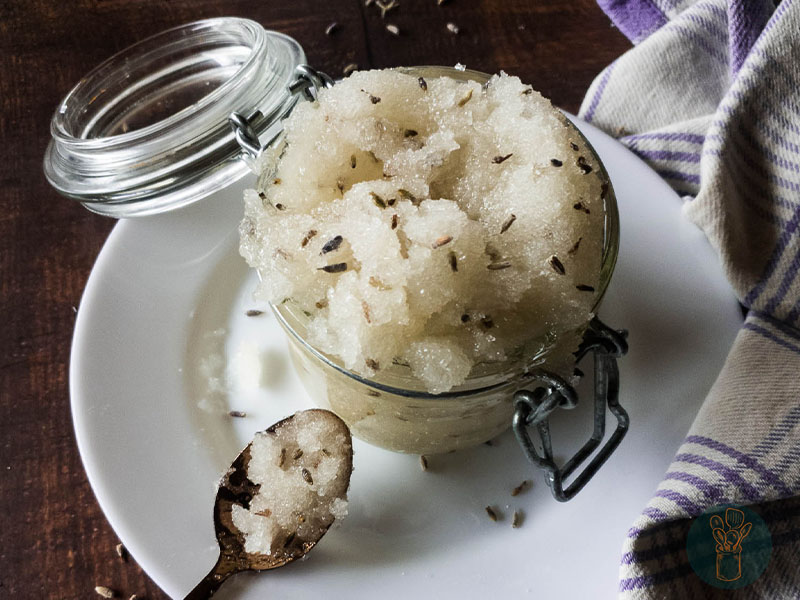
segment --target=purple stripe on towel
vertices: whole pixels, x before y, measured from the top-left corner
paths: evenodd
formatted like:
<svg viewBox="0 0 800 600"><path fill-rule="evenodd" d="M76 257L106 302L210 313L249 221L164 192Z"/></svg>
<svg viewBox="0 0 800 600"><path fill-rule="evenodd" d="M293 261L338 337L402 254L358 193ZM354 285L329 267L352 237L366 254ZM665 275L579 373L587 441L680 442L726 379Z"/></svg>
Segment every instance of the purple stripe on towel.
<svg viewBox="0 0 800 600"><path fill-rule="evenodd" d="M757 319L779 330L794 340L800 342L800 329L795 328L763 311L753 309L749 311L747 320L750 321Z"/></svg>
<svg viewBox="0 0 800 600"><path fill-rule="evenodd" d="M753 54L763 55L763 63L756 63L752 61L743 67L739 74L735 87L729 90L723 102L718 108L718 112L735 117L746 116L748 121L754 121L761 129L771 120L783 130L800 135L800 127L795 123L796 117L800 115L800 107L784 96L776 97L765 97L760 91L760 81L767 80L777 89L795 89L799 83L795 74L786 72L775 60L771 54L754 50ZM722 120L718 119L714 121L714 125L723 128L727 127L729 118L723 116Z"/></svg>
<svg viewBox="0 0 800 600"><path fill-rule="evenodd" d="M673 527L677 527L681 526L680 519L676 521L661 521L657 523L649 523L643 528L632 527L628 530L627 535L628 538L632 538L639 537L644 538L666 530Z"/></svg>
<svg viewBox="0 0 800 600"><path fill-rule="evenodd" d="M702 478L696 475L679 471L668 471L664 477L664 481L672 480L690 484L705 494L709 505L720 503L725 500L725 492L723 487L718 485L713 484Z"/></svg>
<svg viewBox="0 0 800 600"><path fill-rule="evenodd" d="M800 192L800 184L771 173L741 150L741 144L739 144L737 139L730 140L736 151L731 153L729 149L705 148L702 155L714 156L723 159L735 159L738 165L746 167L762 180L793 192ZM770 196L774 193L772 190L765 189L766 195ZM795 202L789 202L788 206L793 207L798 204Z"/></svg>
<svg viewBox="0 0 800 600"><path fill-rule="evenodd" d="M657 523L661 523L670 519L669 515L668 515L659 509L652 507L646 507L641 514L649 517ZM634 527L630 528L627 533L627 538L633 538L638 537L643 534L651 533L654 530L650 528L654 523L649 523L645 529Z"/></svg>
<svg viewBox="0 0 800 600"><path fill-rule="evenodd" d="M798 86L798 73L777 61L783 58L782 51L772 49L768 51L756 45L751 52L751 57L746 64L742 66L733 89L728 92L735 98L742 98L746 93L760 90L761 82L767 79L774 89L793 90ZM755 94L751 94L753 104L757 102L758 113L764 112L779 121L782 127L787 128L796 133L799 131L793 120L796 116L800 116L800 106L787 94L768 96ZM787 118L783 116L786 111L795 113ZM754 116L764 118L759 113Z"/></svg>
<svg viewBox="0 0 800 600"><path fill-rule="evenodd" d="M631 147L632 151L641 157L648 160L658 160L682 162L693 163L700 163L701 157L699 153L662 150L644 150L637 148L634 143Z"/></svg>
<svg viewBox="0 0 800 600"><path fill-rule="evenodd" d="M682 17L704 30L719 43L724 44L728 44L728 33L725 29L725 21L721 22L715 22L706 18L688 12Z"/></svg>
<svg viewBox="0 0 800 600"><path fill-rule="evenodd" d="M759 326L752 323L745 323L742 328L758 333L763 337L793 352L800 354L800 347L794 345L781 339L771 332Z"/></svg>
<svg viewBox="0 0 800 600"><path fill-rule="evenodd" d="M773 105L767 105L760 101L757 108L764 114L769 116L779 125L784 129L800 135L800 128L789 119L781 110ZM738 110L745 110L738 107L730 106L726 104L721 104L717 110L728 115L736 116ZM742 105L745 101L750 99L744 93L738 90L732 90L727 93ZM774 76L772 70L766 77Z"/></svg>
<svg viewBox="0 0 800 600"><path fill-rule="evenodd" d="M723 464L699 455L688 453L682 453L675 456L674 462L684 462L701 466L707 468L716 472L722 476L724 480L740 489L745 496L750 500L757 500L761 499L761 495L757 489L751 484L746 481L739 473Z"/></svg>
<svg viewBox="0 0 800 600"><path fill-rule="evenodd" d="M758 457L764 456L785 438L800 422L800 404L797 404L791 408L780 422L764 437L760 443L753 448L751 455ZM779 472L781 469L773 469Z"/></svg>
<svg viewBox="0 0 800 600"><path fill-rule="evenodd" d="M694 516L701 513L704 509L682 493L668 489L661 489L656 492L654 496L671 500L691 516Z"/></svg>
<svg viewBox="0 0 800 600"><path fill-rule="evenodd" d="M666 583L674 579L688 575L693 573L691 566L687 563L673 568L667 569L656 574L629 578L620 579L619 590L621 592L650 587Z"/></svg>
<svg viewBox="0 0 800 600"><path fill-rule="evenodd" d="M587 110L583 117L584 121L591 122L606 86L609 80L616 63L611 63L605 70L599 83L597 89Z"/></svg>
<svg viewBox="0 0 800 600"><path fill-rule="evenodd" d="M720 164L729 180L736 182L735 192L738 196L738 200L754 212L756 216L764 220L774 226L776 230L782 230L788 222L780 214L776 214L770 210L775 208L774 204L794 210L794 205L785 198L776 194L772 195L765 194L763 187L749 174L738 168L733 162L726 157L722 157Z"/></svg>
<svg viewBox="0 0 800 600"><path fill-rule="evenodd" d="M767 24L764 28L762 32L762 36L770 31L777 23L782 17L791 4L793 4L793 0L782 0L782 2L780 3Z"/></svg>
<svg viewBox="0 0 800 600"><path fill-rule="evenodd" d="M699 10L708 11L704 14L709 14L715 16L719 19L727 22L727 10L719 7L715 4L716 0L704 0L692 6L692 10Z"/></svg>
<svg viewBox="0 0 800 600"><path fill-rule="evenodd" d="M691 174L685 173L679 171L671 170L656 170L657 173L662 177L666 179L672 179L689 182L689 183L700 184L700 176L695 174Z"/></svg>
<svg viewBox="0 0 800 600"><path fill-rule="evenodd" d="M657 559L667 554L675 553L685 549L686 545L685 540L679 540L666 545L656 546L646 550L634 551L624 553L621 559L620 565L628 565Z"/></svg>
<svg viewBox="0 0 800 600"><path fill-rule="evenodd" d="M786 317L786 321L789 323L792 323L797 326L800 326L800 309L800 298L798 301L793 307Z"/></svg>
<svg viewBox="0 0 800 600"><path fill-rule="evenodd" d="M727 171L727 178L736 183L735 191L739 194L739 200L754 210L763 211L780 207L795 211L799 206L797 201L781 195L762 182L763 178L751 172L751 168L744 162L739 152L732 151L733 144L725 144L722 149L710 148L704 148L703 154L716 157L719 162L719 166ZM775 213L767 211L768 220L782 230L790 221ZM718 136L710 135L707 139L712 140ZM744 191L741 186L748 186L748 190Z"/></svg>
<svg viewBox="0 0 800 600"><path fill-rule="evenodd" d="M781 147L795 154L800 154L800 145L793 142L765 123L758 121L757 125L761 131L775 143Z"/></svg>
<svg viewBox="0 0 800 600"><path fill-rule="evenodd" d="M800 459L800 446L795 446L784 455L781 459L776 465L776 469L784 473L789 467L795 465Z"/></svg>
<svg viewBox="0 0 800 600"><path fill-rule="evenodd" d="M764 273L757 284L748 294L745 298L743 304L748 307L751 307L755 301L759 298L776 269L785 251L797 230L800 223L800 208L796 209L792 218L787 224L780 236L776 245L765 267Z"/></svg>
<svg viewBox="0 0 800 600"><path fill-rule="evenodd" d="M642 514L651 518L655 521L660 522L665 521L670 519L670 515L657 508L653 507L646 507L642 512Z"/></svg>
<svg viewBox="0 0 800 600"><path fill-rule="evenodd" d="M702 35L700 31L690 26L685 27L677 22L671 22L665 29L665 31L675 32L695 46L693 47L701 49L709 56L715 59L720 63L726 66L728 65L727 48L726 46L723 51L708 41L706 37Z"/></svg>
<svg viewBox="0 0 800 600"><path fill-rule="evenodd" d="M764 307L765 312L772 313L781 304L790 290L800 268L800 252L795 255L786 271L777 291L769 300Z"/></svg>
<svg viewBox="0 0 800 600"><path fill-rule="evenodd" d="M645 530L646 529L637 528L633 527L628 530L627 535L628 538L635 538L640 536Z"/></svg>
<svg viewBox="0 0 800 600"><path fill-rule="evenodd" d="M767 482L781 492L787 495L791 494L789 487L774 473L762 465L754 458L723 443L704 436L691 435L687 437L684 443L692 443L701 445L731 457L760 475L763 481Z"/></svg>
<svg viewBox="0 0 800 600"><path fill-rule="evenodd" d="M651 0L598 0L599 5L624 35L630 39L635 45L665 24L667 20L665 16Z"/></svg>
<svg viewBox="0 0 800 600"><path fill-rule="evenodd" d="M756 154L763 154L772 163L779 167L800 174L800 163L785 159L774 152L767 146L759 141L758 137L768 136L775 144L780 142L775 136L770 134L771 130L761 121L753 121L742 119L736 119L736 126L734 130L730 121L714 120L713 125L721 129L728 129L729 133L725 136L718 134L709 134L706 139L717 142L721 145L732 142L739 148L741 147L737 140L744 140ZM750 154L753 152L740 149L741 153Z"/></svg>
<svg viewBox="0 0 800 600"><path fill-rule="evenodd" d="M663 133L657 132L655 133L635 134L622 137L619 141L628 142L634 142L638 140L651 139L670 141L683 141L696 144L703 144L706 138L702 135L680 132L665 132Z"/></svg>
<svg viewBox="0 0 800 600"><path fill-rule="evenodd" d="M766 9L765 0L730 0L728 7L729 46L731 62L731 74L735 76L741 68L769 18L769 14Z"/></svg>

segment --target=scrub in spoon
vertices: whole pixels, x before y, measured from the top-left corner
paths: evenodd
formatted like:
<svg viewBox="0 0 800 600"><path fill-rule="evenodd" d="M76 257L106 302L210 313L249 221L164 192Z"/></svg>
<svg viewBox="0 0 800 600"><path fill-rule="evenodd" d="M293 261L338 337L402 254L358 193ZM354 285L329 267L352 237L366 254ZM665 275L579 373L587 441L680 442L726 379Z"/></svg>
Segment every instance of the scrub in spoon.
<svg viewBox="0 0 800 600"><path fill-rule="evenodd" d="M211 597L229 576L244 570L267 570L281 567L307 554L329 529L336 519L342 519L347 513L346 495L352 470L352 440L346 424L330 411L315 409L299 412L259 433L235 460L220 482L214 510L215 531L220 548L220 557L213 569L187 596L185 600L199 600Z"/></svg>

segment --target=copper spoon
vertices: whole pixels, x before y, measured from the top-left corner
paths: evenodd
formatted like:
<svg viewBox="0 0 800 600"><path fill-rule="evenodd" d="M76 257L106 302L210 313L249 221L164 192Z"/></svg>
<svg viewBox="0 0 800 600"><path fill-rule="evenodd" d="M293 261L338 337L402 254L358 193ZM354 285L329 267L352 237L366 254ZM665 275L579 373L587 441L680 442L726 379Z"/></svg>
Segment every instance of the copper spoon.
<svg viewBox="0 0 800 600"><path fill-rule="evenodd" d="M214 510L215 531L220 549L220 557L212 569L185 598L185 600L204 600L210 598L228 577L238 572L250 570L258 571L279 568L306 555L326 532L335 519L332 515L329 522L323 523L315 539L300 540L295 531L284 532L282 543L283 550L272 554L247 553L244 548L244 536L233 524L231 513L234 504L247 508L260 487L248 478L248 470L251 454L252 441L237 457L219 484ZM346 475L335 482L334 494L338 498L345 498L352 470L352 439L348 428L340 418L330 411L315 409L306 412L341 430L346 441L338 448L332 449L346 459ZM280 436L286 428L298 414L296 414L269 427L265 432Z"/></svg>

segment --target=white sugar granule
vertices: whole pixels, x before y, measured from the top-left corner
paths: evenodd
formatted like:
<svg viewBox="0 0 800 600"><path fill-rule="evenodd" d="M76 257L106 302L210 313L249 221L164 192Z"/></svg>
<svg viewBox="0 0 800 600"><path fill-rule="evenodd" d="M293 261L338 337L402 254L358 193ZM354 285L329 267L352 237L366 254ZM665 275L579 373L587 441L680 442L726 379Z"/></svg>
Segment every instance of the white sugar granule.
<svg viewBox="0 0 800 600"><path fill-rule="evenodd" d="M262 277L258 295L276 304L288 299L309 316L308 341L319 350L339 358L347 368L369 378L398 360L407 364L430 392L444 392L463 382L476 363L509 360L527 341L568 337L590 319L599 282L604 226L604 194L607 189L596 157L570 123L539 94L507 74L492 77L487 86L443 77L428 79L424 90L417 76L387 70L356 73L319 94L319 102L301 102L286 122L284 137L263 155L258 189L245 192L246 215L241 227L241 253Z"/></svg>

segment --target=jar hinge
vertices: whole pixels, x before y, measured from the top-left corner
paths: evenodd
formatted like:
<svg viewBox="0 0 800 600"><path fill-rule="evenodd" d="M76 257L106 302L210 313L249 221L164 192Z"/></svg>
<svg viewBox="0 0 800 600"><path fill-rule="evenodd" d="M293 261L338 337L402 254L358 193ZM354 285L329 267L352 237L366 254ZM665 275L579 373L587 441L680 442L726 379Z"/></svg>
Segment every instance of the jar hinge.
<svg viewBox="0 0 800 600"><path fill-rule="evenodd" d="M268 119L257 109L247 117L236 111L232 112L228 120L238 143L245 153L252 159L257 159L268 144L264 145L259 141L258 131ZM323 87L327 88L334 86L334 81L330 76L307 65L298 65L294 71L294 76L288 87L288 91L293 95L300 93L309 101L315 101L319 91Z"/></svg>
<svg viewBox="0 0 800 600"><path fill-rule="evenodd" d="M618 401L619 385L619 373L616 359L627 353L626 331L617 331L610 328L595 317L587 328L576 356L576 363L591 351L594 355L594 427L590 439L560 468L554 463L548 417L557 408L572 409L577 405L578 395L574 388L561 377L543 370L532 373L533 379L539 383L532 391L520 390L515 393L512 427L518 442L529 460L545 472L545 480L555 498L562 502L569 500L582 489L611 455L623 439L629 427L629 417ZM617 418L617 427L608 440L584 469L568 487L564 488L564 482L599 446L605 435L606 407ZM528 427L536 427L542 448L540 454L528 432Z"/></svg>

